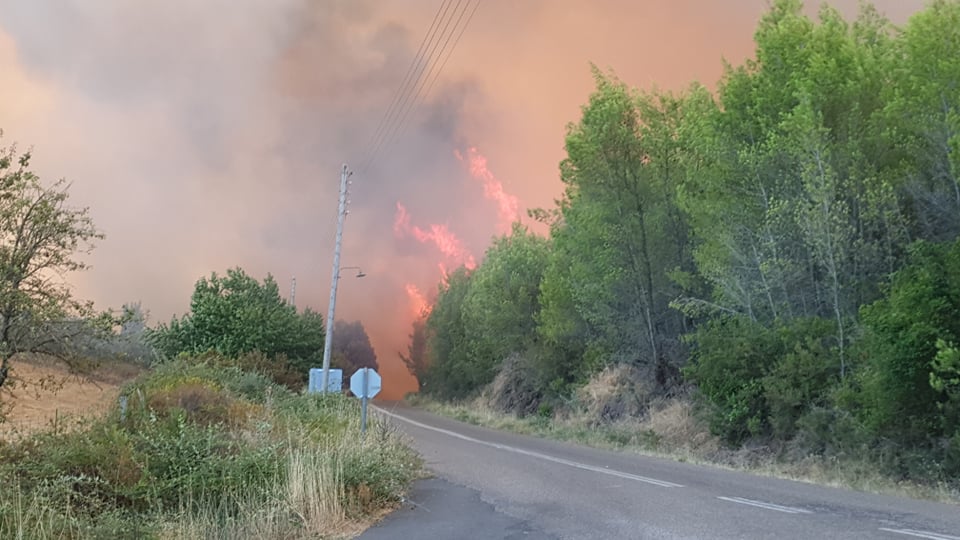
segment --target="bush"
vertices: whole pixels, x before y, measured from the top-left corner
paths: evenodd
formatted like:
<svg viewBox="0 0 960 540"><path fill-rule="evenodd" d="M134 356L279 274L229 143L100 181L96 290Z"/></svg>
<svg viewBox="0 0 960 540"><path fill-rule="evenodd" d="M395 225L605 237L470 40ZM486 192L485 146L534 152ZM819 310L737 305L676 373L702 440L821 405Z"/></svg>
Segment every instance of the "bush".
<svg viewBox="0 0 960 540"><path fill-rule="evenodd" d="M534 368L528 358L517 354L512 354L504 360L502 367L494 379L484 391L484 398L493 409L505 412L514 413L522 417L532 414L545 405L541 403L544 397L539 387Z"/></svg>
<svg viewBox="0 0 960 540"><path fill-rule="evenodd" d="M763 379L764 397L769 409L769 422L772 435L781 440L788 440L796 434L798 420L808 411L814 408L826 407L829 403L831 392L840 381L840 361L836 350L827 345L835 329L834 322L823 319L814 318L793 320L790 325L780 329L780 338L785 352Z"/></svg>
<svg viewBox="0 0 960 540"><path fill-rule="evenodd" d="M367 441L359 442L359 403L340 395L296 395L257 374L210 364L224 359L206 354L204 358L182 358L159 366L157 370L122 389L129 403L122 417L118 410L69 431L47 431L0 443L0 537L141 538L176 529L183 537L256 530L268 537L311 537L327 533L341 521L367 516L398 499L421 468L418 458L388 426L371 418Z"/></svg>
<svg viewBox="0 0 960 540"><path fill-rule="evenodd" d="M885 297L861 310L867 333L863 349L867 367L862 374L863 388L863 416L877 435L909 446L930 446L933 439L951 435L949 415L945 416L943 406L951 401L944 386L941 392L935 388L937 372L933 369L939 354L946 361L950 356L947 345L938 350L937 345L960 341L960 240L949 244L918 243L912 248L910 264L895 274Z"/></svg>
<svg viewBox="0 0 960 540"><path fill-rule="evenodd" d="M818 318L800 318L778 323L770 329L741 315L710 320L687 339L693 344L692 361L684 370L685 377L698 385L701 397L705 399L712 432L736 446L752 437L777 437L784 441L796 433L796 422L809 408L825 405L840 373L838 353L827 344L833 340L833 322Z"/></svg>
<svg viewBox="0 0 960 540"><path fill-rule="evenodd" d="M684 376L698 386L701 396L706 400L711 430L731 444L738 444L749 437L765 434L768 430L769 409L765 399L762 378L768 375L778 356L780 345L775 332L745 317L737 316L714 319L702 326L688 339L693 346L691 362L684 370Z"/></svg>
<svg viewBox="0 0 960 540"><path fill-rule="evenodd" d="M227 357L243 359L246 354L260 352L268 359L279 364L279 368L269 372L278 376L274 379L298 390L307 380L309 366L315 365L323 350L325 325L320 315L309 310L299 312L281 298L277 284L269 274L261 284L238 267L227 271L225 276L212 275L198 280L191 298L191 313L147 331L148 341L166 358L175 358L181 354L200 354L215 351Z"/></svg>

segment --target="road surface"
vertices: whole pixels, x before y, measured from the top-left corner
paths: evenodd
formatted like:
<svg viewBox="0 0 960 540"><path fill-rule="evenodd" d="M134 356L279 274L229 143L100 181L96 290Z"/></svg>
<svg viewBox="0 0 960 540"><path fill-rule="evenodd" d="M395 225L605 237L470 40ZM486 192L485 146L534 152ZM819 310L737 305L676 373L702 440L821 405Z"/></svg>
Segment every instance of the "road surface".
<svg viewBox="0 0 960 540"><path fill-rule="evenodd" d="M612 452L477 427L408 407L392 404L376 409L408 433L435 477L415 485L408 504L362 535L365 540L393 538L549 539L818 539L960 540L960 506L825 487L623 453Z"/></svg>

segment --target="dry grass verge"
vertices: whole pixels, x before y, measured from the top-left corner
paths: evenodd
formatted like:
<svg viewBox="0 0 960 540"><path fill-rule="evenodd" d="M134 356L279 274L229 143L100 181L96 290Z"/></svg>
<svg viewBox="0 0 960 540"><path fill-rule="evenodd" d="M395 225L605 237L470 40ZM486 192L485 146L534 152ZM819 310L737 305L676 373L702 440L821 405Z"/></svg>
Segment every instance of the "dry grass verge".
<svg viewBox="0 0 960 540"><path fill-rule="evenodd" d="M0 442L0 538L46 539L50 538L273 539L351 538L399 502L411 482L422 474L422 463L398 430L375 417L369 420L367 437L360 439L358 400L339 395L298 395L258 374L183 358L163 366L121 389L129 404L123 416L115 405L100 417L86 419L70 429L40 429Z"/></svg>
<svg viewBox="0 0 960 540"><path fill-rule="evenodd" d="M816 484L960 504L960 492L955 487L894 480L880 473L876 465L864 460L833 460L811 455L801 460L786 461L771 449L764 447L733 449L726 448L694 413L692 401L685 397L651 401L645 414L639 417L623 416L611 422L598 422L594 412L576 408L573 412L560 412L549 417L538 415L522 417L492 409L483 397L463 403L441 403L420 395L411 395L406 399L412 404L432 412L484 427L572 442L599 448L629 451L652 456Z"/></svg>
<svg viewBox="0 0 960 540"><path fill-rule="evenodd" d="M106 361L84 365L79 371L71 370L63 362L40 356L25 356L21 355L11 364L11 376L6 386L0 390L0 408L5 416L0 424L0 439L47 428L59 429L71 423L75 416L90 416L105 413L115 404L121 385L134 379L145 371L144 367L129 362L117 361Z"/></svg>

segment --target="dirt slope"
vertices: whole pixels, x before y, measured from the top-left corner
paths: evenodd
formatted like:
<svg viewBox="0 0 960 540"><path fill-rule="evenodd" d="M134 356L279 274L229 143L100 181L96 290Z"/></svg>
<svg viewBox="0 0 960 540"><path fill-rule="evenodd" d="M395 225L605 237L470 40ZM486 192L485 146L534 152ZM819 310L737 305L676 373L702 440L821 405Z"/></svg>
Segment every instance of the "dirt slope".
<svg viewBox="0 0 960 540"><path fill-rule="evenodd" d="M70 373L66 366L61 363L48 360L31 359L27 360L15 360L11 365L11 375L15 382L13 387L0 390L0 406L6 410L12 406L7 415L7 422L0 424L0 437L16 431L30 431L72 417L98 414L106 410L117 398L120 386L138 375L143 369L133 364L112 362L101 366L88 375L80 376Z"/></svg>

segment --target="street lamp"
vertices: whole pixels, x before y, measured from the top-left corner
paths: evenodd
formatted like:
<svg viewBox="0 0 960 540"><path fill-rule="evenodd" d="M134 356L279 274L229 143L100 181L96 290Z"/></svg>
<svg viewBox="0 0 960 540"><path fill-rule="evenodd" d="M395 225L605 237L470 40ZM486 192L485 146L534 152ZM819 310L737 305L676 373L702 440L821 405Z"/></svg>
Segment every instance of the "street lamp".
<svg viewBox="0 0 960 540"><path fill-rule="evenodd" d="M361 278L366 276L366 274L364 273L360 267L354 266L345 266L340 268L340 270L354 269L357 270L356 278Z"/></svg>
<svg viewBox="0 0 960 540"><path fill-rule="evenodd" d="M340 276L340 271L352 269L357 271L356 278L361 278L367 276L359 266L345 266L337 268L333 276L330 301L326 326L325 341L323 353L323 368L321 392L325 394L328 390L330 364L335 315L335 308L337 287Z"/></svg>

